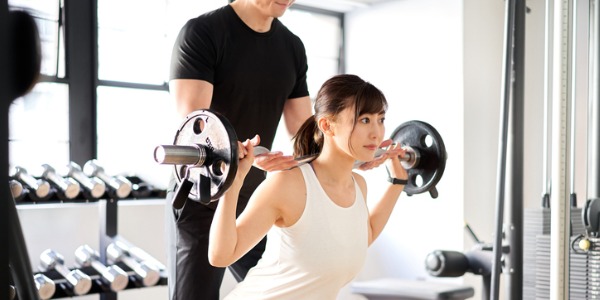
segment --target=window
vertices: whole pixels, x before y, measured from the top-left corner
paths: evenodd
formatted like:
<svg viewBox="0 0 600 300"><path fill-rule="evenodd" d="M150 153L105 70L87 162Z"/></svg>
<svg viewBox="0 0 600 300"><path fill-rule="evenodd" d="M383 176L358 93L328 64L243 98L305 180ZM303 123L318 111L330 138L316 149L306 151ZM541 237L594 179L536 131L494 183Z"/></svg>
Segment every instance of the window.
<svg viewBox="0 0 600 300"><path fill-rule="evenodd" d="M68 86L64 82L65 71L64 52L64 39L60 25L60 0L8 0L9 8L15 10L26 10L34 17L40 34L42 57L41 71L44 82L38 83L30 93L15 100L9 108L9 163L10 167L19 166L24 167L29 171L34 170L44 164L63 166L67 164L69 159Z"/></svg>
<svg viewBox="0 0 600 300"><path fill-rule="evenodd" d="M159 177L164 181L163 169L153 161L153 148L158 145L171 143L179 120L172 120L174 106L169 97L167 84L171 51L176 37L180 29L187 20L227 4L228 0L148 0L143 2L131 0L97 0L97 44L98 74L93 75L97 80L92 86L97 89L92 100L96 115L83 118L96 120L97 133L96 148L97 158L108 174L131 173L150 180ZM38 167L42 164L49 164L57 167L66 165L70 159L76 132L69 132L70 114L82 114L78 111L69 111L70 96L69 91L74 85L66 76L66 63L63 21L63 0L8 0L11 9L26 9L34 15L40 31L43 58L42 67L43 78L28 95L16 100L11 106L9 116L10 127L9 138L10 156L9 161L11 166ZM323 82L340 71L340 50L342 46L342 14L316 10L300 6L293 6L282 18L282 22L302 39L307 51L309 66L308 81L310 93L314 96ZM289 140L283 129L275 141L274 149L285 151L289 148Z"/></svg>
<svg viewBox="0 0 600 300"><path fill-rule="evenodd" d="M311 96L314 97L323 83L332 76L340 73L340 55L342 48L342 33L341 14L329 14L313 12L314 11L292 7L284 15L280 20L303 41L307 53L309 69L308 72L308 83Z"/></svg>
<svg viewBox="0 0 600 300"><path fill-rule="evenodd" d="M310 9L303 8L299 8L292 6L280 19L291 31L301 38L304 44L307 53L308 67L307 79L310 95L314 99L319 89L324 82L331 77L341 72L340 60L343 43L342 15L335 13L316 12ZM284 154L292 154L292 145L283 122L280 122L275 140L274 139L273 150L283 151Z"/></svg>
<svg viewBox="0 0 600 300"><path fill-rule="evenodd" d="M134 173L143 179L158 184L166 184L163 171L170 172L172 168L157 165L153 159L153 149L160 144L171 144L180 120L174 120L174 106L168 94L167 84L171 51L176 37L184 23L189 19L227 4L226 0L195 1L187 0L154 0L144 1L144 10L139 9L140 1L126 0L98 0L98 67L99 85L97 89L97 139L98 159L109 174Z"/></svg>

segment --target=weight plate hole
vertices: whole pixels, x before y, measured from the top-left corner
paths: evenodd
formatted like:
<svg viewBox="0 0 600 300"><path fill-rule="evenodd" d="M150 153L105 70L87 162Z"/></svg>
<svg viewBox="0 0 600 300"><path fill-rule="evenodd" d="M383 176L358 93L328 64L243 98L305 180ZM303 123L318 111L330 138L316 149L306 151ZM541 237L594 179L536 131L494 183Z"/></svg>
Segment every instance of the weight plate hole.
<svg viewBox="0 0 600 300"><path fill-rule="evenodd" d="M420 175L416 175L414 178L414 185L417 187L422 187L424 183L423 177Z"/></svg>
<svg viewBox="0 0 600 300"><path fill-rule="evenodd" d="M193 130L196 135L198 135L202 133L204 131L205 127L205 123L204 119L200 118L197 118L194 123Z"/></svg>
<svg viewBox="0 0 600 300"><path fill-rule="evenodd" d="M428 148L433 146L433 137L432 139L431 135L427 134L428 135L424 135L421 139L421 144Z"/></svg>
<svg viewBox="0 0 600 300"><path fill-rule="evenodd" d="M187 165L181 165L183 166L179 167L178 171L179 177L183 179L184 177L185 179L188 168Z"/></svg>
<svg viewBox="0 0 600 300"><path fill-rule="evenodd" d="M226 170L226 166L227 167L224 161L223 160L219 160L214 163L213 163L211 167L212 171L213 174L217 176L223 176Z"/></svg>

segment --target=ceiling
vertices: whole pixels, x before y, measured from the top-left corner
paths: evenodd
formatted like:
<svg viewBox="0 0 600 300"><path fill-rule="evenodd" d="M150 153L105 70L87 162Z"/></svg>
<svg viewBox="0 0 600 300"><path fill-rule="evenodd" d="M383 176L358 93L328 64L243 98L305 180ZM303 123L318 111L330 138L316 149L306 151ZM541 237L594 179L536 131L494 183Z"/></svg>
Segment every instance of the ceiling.
<svg viewBox="0 0 600 300"><path fill-rule="evenodd" d="M356 9L365 8L375 3L386 1L390 0L296 0L296 4L318 8L340 12L348 12Z"/></svg>

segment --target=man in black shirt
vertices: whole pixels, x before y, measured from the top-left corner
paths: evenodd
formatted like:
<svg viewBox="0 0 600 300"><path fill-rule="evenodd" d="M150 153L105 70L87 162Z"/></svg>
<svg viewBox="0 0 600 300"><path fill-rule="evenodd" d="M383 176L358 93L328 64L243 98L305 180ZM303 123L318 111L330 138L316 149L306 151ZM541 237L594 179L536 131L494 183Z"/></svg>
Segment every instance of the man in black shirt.
<svg viewBox="0 0 600 300"><path fill-rule="evenodd" d="M306 80L308 66L303 42L278 20L294 0L238 0L230 4L188 21L181 30L173 48L169 87L179 115L183 118L188 114L199 109L212 109L224 115L233 125L239 140L254 139L254 143L271 149L280 118L282 115L290 138L312 113ZM209 232L216 202L206 206L194 201L187 201L184 207L176 211L170 204L175 188L174 182L169 188L170 192L167 198L167 224L169 232L169 292L171 300L194 299L219 299L219 291L225 269L212 267L209 263L207 254ZM292 157L276 153L270 153L256 159L240 193L238 214L243 210L254 189L265 179L265 171L275 171L293 167L298 164ZM264 250L265 239L251 251L230 268L237 280L241 282L249 269L255 265Z"/></svg>

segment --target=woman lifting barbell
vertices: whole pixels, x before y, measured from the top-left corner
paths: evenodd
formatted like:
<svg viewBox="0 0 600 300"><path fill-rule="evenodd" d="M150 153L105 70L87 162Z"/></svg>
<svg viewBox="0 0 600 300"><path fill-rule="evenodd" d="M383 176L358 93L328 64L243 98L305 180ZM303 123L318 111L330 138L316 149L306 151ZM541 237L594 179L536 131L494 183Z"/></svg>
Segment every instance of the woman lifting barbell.
<svg viewBox="0 0 600 300"><path fill-rule="evenodd" d="M215 266L226 267L241 257L268 233L268 240L265 253L256 266L250 270L245 279L225 299L334 299L342 287L354 278L363 266L368 248L383 230L404 187L408 175L398 158L406 153L399 145L391 145L383 155L388 158L386 162L392 179L380 201L369 210L366 204L367 188L365 178L352 171L355 161L371 161L384 138L384 123L387 101L379 89L355 75L337 75L325 82L318 93L314 106L315 115L307 120L294 138L294 157L302 157L318 154L310 163L296 168L271 174L254 193L243 213L235 220L238 193L255 157L252 142L247 140L239 145L244 157L240 159L236 175L231 187L223 194L213 220L210 233L209 260Z"/></svg>

